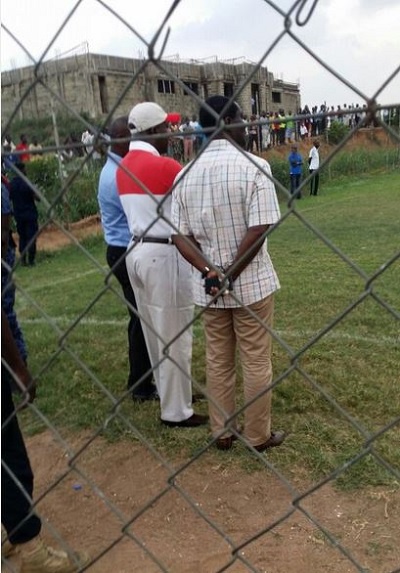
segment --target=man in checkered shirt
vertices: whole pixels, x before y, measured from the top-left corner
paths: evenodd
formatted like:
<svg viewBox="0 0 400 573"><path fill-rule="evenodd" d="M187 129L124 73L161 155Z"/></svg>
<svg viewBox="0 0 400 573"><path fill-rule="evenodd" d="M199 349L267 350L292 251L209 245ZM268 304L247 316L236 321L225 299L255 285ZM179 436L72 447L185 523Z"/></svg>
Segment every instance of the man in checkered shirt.
<svg viewBox="0 0 400 573"><path fill-rule="evenodd" d="M177 175L174 185L172 204L172 221L180 233L173 236L173 241L181 253L200 273L195 273L194 303L203 308L206 342L207 363L206 367L210 422L216 446L220 449L230 449L240 432L235 413L236 408L235 397L236 374L235 353L238 345L242 365L245 403L243 438L259 452L281 444L285 438L284 432L271 432L271 392L268 388L272 381L270 330L273 317L273 294L280 286L266 247L266 230L279 221L280 213L274 183L266 176L271 174L270 165L263 159L247 153L241 149L245 143L245 125L242 121L240 106L223 96L211 96L200 109L200 124L208 133L209 141L200 155ZM223 130L217 133L216 128L221 126Z"/></svg>

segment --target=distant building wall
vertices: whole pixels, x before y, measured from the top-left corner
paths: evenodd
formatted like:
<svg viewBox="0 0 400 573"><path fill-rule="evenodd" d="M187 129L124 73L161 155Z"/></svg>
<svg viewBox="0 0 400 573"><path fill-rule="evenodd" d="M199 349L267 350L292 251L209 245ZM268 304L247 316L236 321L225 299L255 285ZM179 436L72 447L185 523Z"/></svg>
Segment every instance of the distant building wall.
<svg viewBox="0 0 400 573"><path fill-rule="evenodd" d="M115 57L88 53L46 62L41 65L36 74L33 66L2 72L2 88L1 99L3 120L10 118L18 103L17 119L39 118L50 114L52 108L68 116L72 111L78 114L84 113L94 119L108 114L117 115L127 114L135 103L147 100L156 101L168 111L178 111L184 116L198 113L198 102L185 92L184 84L203 99L211 95L230 95L240 87L237 99L245 115L258 114L264 111L277 111L281 109L295 113L300 106L300 93L298 84L275 80L273 74L264 67L257 68L249 63L232 64L218 61L211 63L163 61L157 66L144 60ZM123 93L122 104L117 104Z"/></svg>

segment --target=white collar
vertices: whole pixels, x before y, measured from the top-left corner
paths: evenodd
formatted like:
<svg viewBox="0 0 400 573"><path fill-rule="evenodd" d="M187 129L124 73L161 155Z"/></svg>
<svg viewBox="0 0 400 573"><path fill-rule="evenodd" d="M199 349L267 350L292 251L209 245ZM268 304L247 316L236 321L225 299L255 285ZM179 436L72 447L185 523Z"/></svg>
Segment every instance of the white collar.
<svg viewBox="0 0 400 573"><path fill-rule="evenodd" d="M134 150L138 150L145 151L152 153L157 156L161 156L157 150L154 146L147 142L139 140L135 140L130 142L129 149L130 151Z"/></svg>

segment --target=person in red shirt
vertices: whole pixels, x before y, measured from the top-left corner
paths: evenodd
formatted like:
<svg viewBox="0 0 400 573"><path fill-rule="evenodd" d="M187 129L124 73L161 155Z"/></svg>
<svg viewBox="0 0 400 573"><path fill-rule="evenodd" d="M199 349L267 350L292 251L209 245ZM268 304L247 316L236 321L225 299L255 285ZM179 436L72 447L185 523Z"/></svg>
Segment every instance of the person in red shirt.
<svg viewBox="0 0 400 573"><path fill-rule="evenodd" d="M127 250L126 264L130 280L135 294L161 407L161 422L170 427L196 427L207 423L209 417L194 413L192 405L191 368L192 346L192 325L194 310L192 290L192 268L171 242L171 193L174 180L182 166L175 160L166 156L170 132L168 126L168 114L155 102L143 102L133 107L128 118L128 125L134 137L127 155L123 158L117 171L117 187L132 238Z"/></svg>
<svg viewBox="0 0 400 573"><path fill-rule="evenodd" d="M25 162L29 161L30 159L30 154L28 153L29 149L27 136L23 133L20 137L20 141L17 145L15 150L18 152L18 161Z"/></svg>

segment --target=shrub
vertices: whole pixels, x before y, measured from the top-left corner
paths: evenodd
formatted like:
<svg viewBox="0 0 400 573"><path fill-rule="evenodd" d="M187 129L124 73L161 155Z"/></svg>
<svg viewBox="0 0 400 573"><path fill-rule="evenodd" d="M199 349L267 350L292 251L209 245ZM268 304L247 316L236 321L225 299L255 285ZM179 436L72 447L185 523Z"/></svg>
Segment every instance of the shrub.
<svg viewBox="0 0 400 573"><path fill-rule="evenodd" d="M45 156L37 160L28 162L26 165L27 176L38 188L46 194L50 194L54 191L55 187L59 185L59 170L57 158L54 156Z"/></svg>
<svg viewBox="0 0 400 573"><path fill-rule="evenodd" d="M341 142L349 132L349 127L337 121L333 121L328 131L328 144L337 144Z"/></svg>
<svg viewBox="0 0 400 573"><path fill-rule="evenodd" d="M50 218L63 223L73 223L98 212L97 189L99 174L101 167L100 163L84 167L75 177L74 172L79 169L81 160L77 159L62 167L63 181L60 180L60 168L57 158L52 156L47 156L42 159L27 163L27 176L38 188L43 194L47 201L43 201L38 204L39 222L43 224Z"/></svg>
<svg viewBox="0 0 400 573"><path fill-rule="evenodd" d="M272 158L268 158L273 176L277 181L287 189L291 188L290 187L289 165L287 160L270 157ZM276 187L279 199L283 200L287 199L287 195L277 186Z"/></svg>

